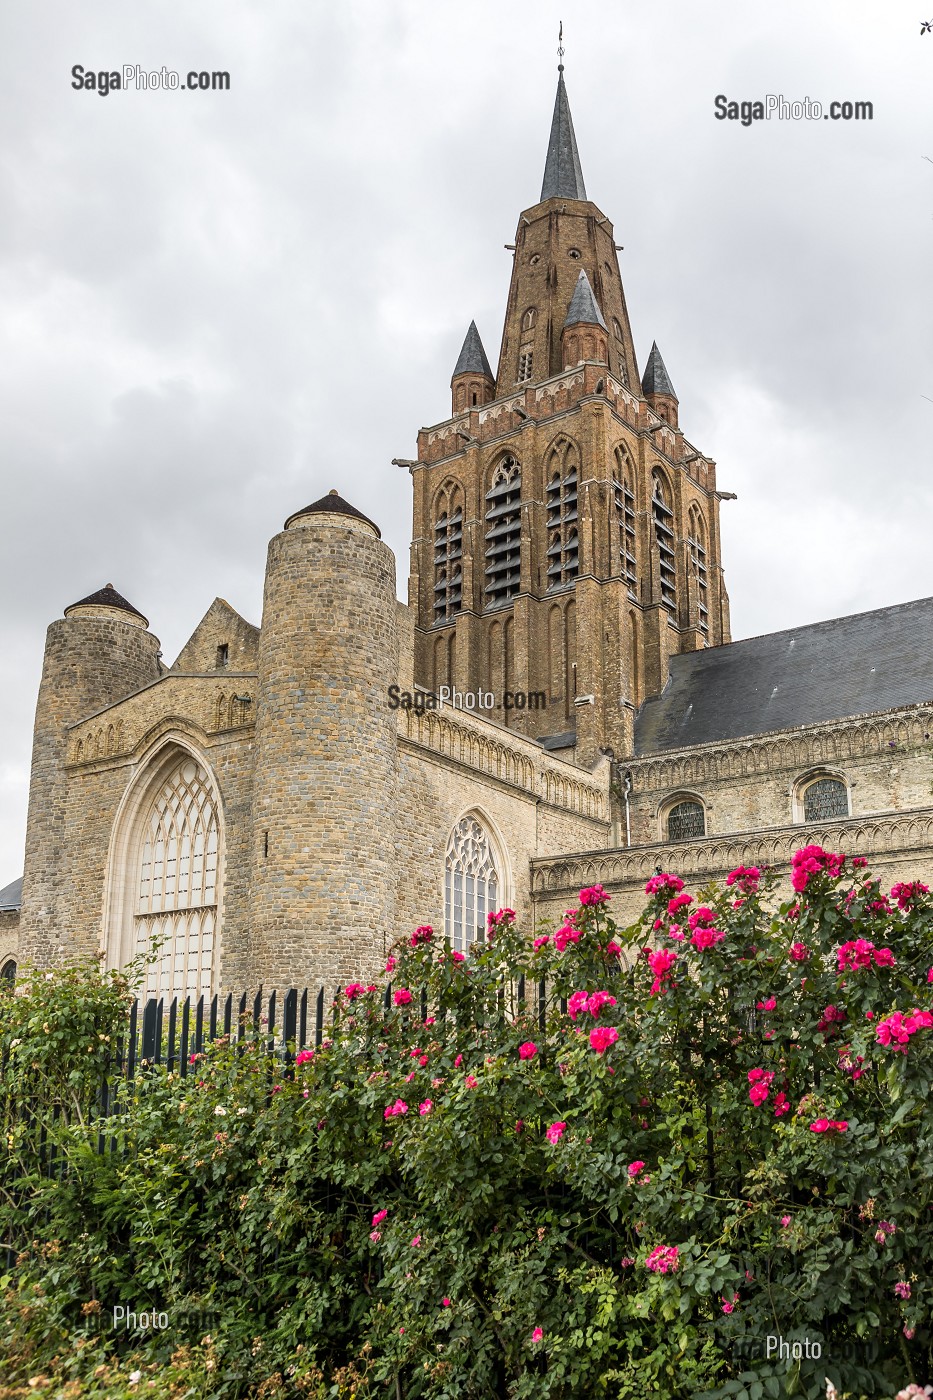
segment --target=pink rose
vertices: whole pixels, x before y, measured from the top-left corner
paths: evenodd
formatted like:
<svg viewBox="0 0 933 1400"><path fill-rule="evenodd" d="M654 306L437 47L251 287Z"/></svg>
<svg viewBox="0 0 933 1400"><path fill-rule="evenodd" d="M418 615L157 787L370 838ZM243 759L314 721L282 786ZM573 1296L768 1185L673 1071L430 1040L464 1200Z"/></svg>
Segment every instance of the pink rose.
<svg viewBox="0 0 933 1400"><path fill-rule="evenodd" d="M401 988L394 992L394 1001L396 1006L401 1006L409 1004L412 999L411 991L405 988Z"/></svg>
<svg viewBox="0 0 933 1400"><path fill-rule="evenodd" d="M628 1175L632 1178L636 1178L645 1166L645 1161L637 1160L630 1163L627 1169Z"/></svg>
<svg viewBox="0 0 933 1400"><path fill-rule="evenodd" d="M562 1121L555 1121L547 1128L546 1133L547 1140L553 1144L559 1142L567 1127L567 1123Z"/></svg>
<svg viewBox="0 0 933 1400"><path fill-rule="evenodd" d="M618 1032L616 1028L611 1026L597 1026L590 1034L589 1041L591 1048L599 1054L603 1054L618 1038Z"/></svg>
<svg viewBox="0 0 933 1400"><path fill-rule="evenodd" d="M519 1048L519 1053L520 1059L525 1060L533 1058L537 1053L537 1047L535 1043L529 1041L522 1044Z"/></svg>
<svg viewBox="0 0 933 1400"><path fill-rule="evenodd" d="M538 1343L542 1341L544 1335L542 1327L537 1327L533 1330L531 1339L533 1343Z"/></svg>

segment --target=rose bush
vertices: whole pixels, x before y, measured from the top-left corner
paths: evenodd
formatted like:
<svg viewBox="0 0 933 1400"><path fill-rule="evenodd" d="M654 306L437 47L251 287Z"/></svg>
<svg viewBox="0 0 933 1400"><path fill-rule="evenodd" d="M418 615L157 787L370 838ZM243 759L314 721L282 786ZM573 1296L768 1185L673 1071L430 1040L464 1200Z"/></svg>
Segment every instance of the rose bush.
<svg viewBox="0 0 933 1400"><path fill-rule="evenodd" d="M648 906L636 926L618 930L602 887L587 888L554 932L526 938L509 910L491 918L488 939L464 958L426 926L399 939L390 959L394 995L355 983L337 998L326 1044L292 1065L270 1060L259 1042L212 1046L185 1081L152 1068L138 1077L125 1113L112 1126L118 1150L101 1154L81 1114L45 1121L65 1157L56 1181L32 1169L17 1138L5 1171L0 1224L18 1253L3 1282L9 1394L37 1394L36 1375L83 1387L98 1365L110 1392L217 1396L640 1397L825 1395L828 1376L843 1394L885 1396L933 1374L933 1107L933 900L917 881L884 894L860 862L810 846L793 858L793 899L773 912L773 878L742 866L719 888L688 892L676 876L660 872L647 883ZM34 980L29 995L4 1002L0 1048L7 1064L58 1061L61 1076L89 1030L48 1052L54 984ZM168 1331L129 1339L106 1325L115 1303L167 1311ZM4 1081L4 1111L23 1124L30 1082L17 1074ZM100 997L92 976L72 999ZM536 1000L541 978L549 988L547 1009ZM780 1337L791 1359L769 1346Z"/></svg>

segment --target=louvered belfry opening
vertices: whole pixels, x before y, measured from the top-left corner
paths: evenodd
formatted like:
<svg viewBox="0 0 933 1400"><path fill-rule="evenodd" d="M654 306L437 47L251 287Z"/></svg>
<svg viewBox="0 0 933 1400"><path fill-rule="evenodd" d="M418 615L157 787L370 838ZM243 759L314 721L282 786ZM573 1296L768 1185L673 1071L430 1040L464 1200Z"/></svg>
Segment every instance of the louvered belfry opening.
<svg viewBox="0 0 933 1400"><path fill-rule="evenodd" d="M706 640L709 636L708 581L707 556L703 523L697 512L692 510L690 520L690 529L688 544L691 570L696 581L700 632Z"/></svg>
<svg viewBox="0 0 933 1400"><path fill-rule="evenodd" d="M577 578L579 566L578 507L578 474L576 464L571 461L562 475L556 470L547 487L547 587L551 589L571 583Z"/></svg>
<svg viewBox="0 0 933 1400"><path fill-rule="evenodd" d="M518 592L520 583L520 556L521 522L520 515L521 469L517 461L510 456L503 459L496 468L490 489L486 494L485 529L485 576L484 601L487 608L507 602Z"/></svg>
<svg viewBox="0 0 933 1400"><path fill-rule="evenodd" d="M439 510L434 529L434 566L433 615L435 623L442 623L450 620L462 610L462 599L463 508L455 494L448 498L445 494L439 503Z"/></svg>
<svg viewBox="0 0 933 1400"><path fill-rule="evenodd" d="M676 572L674 546L673 511L670 505L664 482L658 473L653 474L652 516L656 540L659 549L661 602L671 617L676 620L677 609L676 588Z"/></svg>
<svg viewBox="0 0 933 1400"><path fill-rule="evenodd" d="M614 501L616 517L618 552L620 574L627 587L629 597L634 601L638 601L636 513L636 500L629 473L622 470L614 479Z"/></svg>

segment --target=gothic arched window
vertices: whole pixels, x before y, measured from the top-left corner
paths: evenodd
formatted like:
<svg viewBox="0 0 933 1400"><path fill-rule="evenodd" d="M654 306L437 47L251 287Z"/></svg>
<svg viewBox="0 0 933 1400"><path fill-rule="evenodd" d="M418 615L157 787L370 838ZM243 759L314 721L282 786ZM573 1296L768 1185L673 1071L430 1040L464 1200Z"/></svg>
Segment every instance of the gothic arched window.
<svg viewBox="0 0 933 1400"><path fill-rule="evenodd" d="M12 983L16 980L17 964L15 959L11 958L5 962L0 970L0 980Z"/></svg>
<svg viewBox="0 0 933 1400"><path fill-rule="evenodd" d="M817 823L845 818L850 815L847 785L840 779L827 776L820 776L806 785L801 791L804 819L805 823Z"/></svg>
<svg viewBox="0 0 933 1400"><path fill-rule="evenodd" d="M521 322L521 330L524 332L532 330L535 326L537 318L537 312L535 307L528 307L523 315Z"/></svg>
<svg viewBox="0 0 933 1400"><path fill-rule="evenodd" d="M695 799L684 799L678 801L668 809L666 816L666 835L668 841L682 841L705 837L705 813L702 804Z"/></svg>
<svg viewBox="0 0 933 1400"><path fill-rule="evenodd" d="M434 623L444 623L456 616L462 608L462 566L463 510L460 492L455 486L441 492L437 502L433 541L434 559L433 619Z"/></svg>
<svg viewBox="0 0 933 1400"><path fill-rule="evenodd" d="M579 571L578 506L578 471L575 451L570 443L562 443L551 455L547 488L547 536L546 567L547 587L551 589L575 581Z"/></svg>
<svg viewBox="0 0 933 1400"><path fill-rule="evenodd" d="M688 546L691 573L695 581L700 630L707 641L709 634L708 592L708 574L705 526L700 512L694 505L690 512L689 523Z"/></svg>
<svg viewBox="0 0 933 1400"><path fill-rule="evenodd" d="M652 476L652 516L655 538L659 550L661 602L671 617L676 619L677 608L676 589L676 570L674 548L674 519L669 489L660 472L655 471Z"/></svg>
<svg viewBox="0 0 933 1400"><path fill-rule="evenodd" d="M484 600L487 607L505 603L517 593L520 585L520 551L521 529L520 507L521 485L521 467L513 457L507 456L500 461L493 475L491 486L485 497L485 577Z"/></svg>
<svg viewBox="0 0 933 1400"><path fill-rule="evenodd" d="M139 839L135 864L134 955L147 953L157 941L160 946L158 960L145 969L144 995L165 998L208 995L212 992L218 903L219 831L217 807L207 772L187 753L167 774L151 798Z"/></svg>
<svg viewBox="0 0 933 1400"><path fill-rule="evenodd" d="M637 601L638 577L637 572L636 498L634 488L634 474L631 462L627 455L621 450L616 453L616 467L614 478L615 535L617 543L620 572L631 598Z"/></svg>
<svg viewBox="0 0 933 1400"><path fill-rule="evenodd" d="M447 847L445 863L445 933L454 950L466 953L473 943L485 941L488 914L498 908L499 879L487 832L475 816L466 816L459 821L452 831Z"/></svg>

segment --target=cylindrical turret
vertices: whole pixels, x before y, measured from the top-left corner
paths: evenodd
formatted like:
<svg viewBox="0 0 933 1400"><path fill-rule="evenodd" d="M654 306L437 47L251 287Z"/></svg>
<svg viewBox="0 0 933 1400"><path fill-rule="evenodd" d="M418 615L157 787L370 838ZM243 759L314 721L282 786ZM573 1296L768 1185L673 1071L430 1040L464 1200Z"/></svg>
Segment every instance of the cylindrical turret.
<svg viewBox="0 0 933 1400"><path fill-rule="evenodd" d="M389 709L387 689L397 678L398 640L394 558L374 524L334 492L292 516L269 545L260 646L253 822L254 830L251 941L254 980L270 987L304 986L371 974L381 962L385 936L393 934L398 753L395 714Z"/></svg>
<svg viewBox="0 0 933 1400"><path fill-rule="evenodd" d="M64 958L96 952L96 947L76 947L71 936L72 917L71 898L75 885L70 868L82 858L67 828L68 728L159 677L159 640L148 631L148 621L109 584L66 609L64 617L53 622L48 630L35 719L20 931L20 956L24 963L45 964L56 960L56 950L61 946Z"/></svg>

